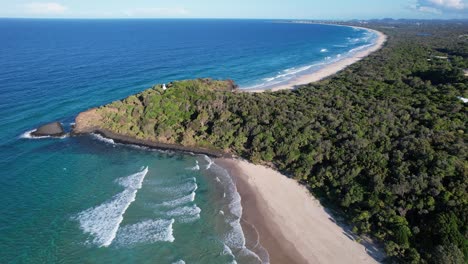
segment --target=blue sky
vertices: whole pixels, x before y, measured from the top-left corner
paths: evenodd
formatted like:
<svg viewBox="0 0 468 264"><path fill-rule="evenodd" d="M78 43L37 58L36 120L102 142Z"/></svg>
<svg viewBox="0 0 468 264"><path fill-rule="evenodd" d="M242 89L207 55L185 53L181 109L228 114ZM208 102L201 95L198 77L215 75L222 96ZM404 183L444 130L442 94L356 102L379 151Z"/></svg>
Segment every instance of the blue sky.
<svg viewBox="0 0 468 264"><path fill-rule="evenodd" d="M96 0L0 0L0 17L62 18L247 18L290 19L365 19L389 17L394 18L418 18L435 19L468 18L468 0L324 0L197 0L114 0L110 1Z"/></svg>

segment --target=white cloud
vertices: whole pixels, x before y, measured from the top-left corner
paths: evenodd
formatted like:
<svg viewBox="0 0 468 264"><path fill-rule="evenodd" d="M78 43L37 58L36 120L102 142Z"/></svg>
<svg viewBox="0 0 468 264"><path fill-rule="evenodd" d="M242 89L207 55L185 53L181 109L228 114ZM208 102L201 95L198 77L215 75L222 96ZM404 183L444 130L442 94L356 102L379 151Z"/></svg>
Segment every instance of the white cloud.
<svg viewBox="0 0 468 264"><path fill-rule="evenodd" d="M415 9L422 12L438 14L447 13L464 13L468 11L468 4L463 0L416 0L416 4L414 6Z"/></svg>
<svg viewBox="0 0 468 264"><path fill-rule="evenodd" d="M456 9L461 10L459 9L464 9L466 5L462 0L426 0L421 2L426 2L430 5L431 4L436 7L448 9Z"/></svg>
<svg viewBox="0 0 468 264"><path fill-rule="evenodd" d="M420 6L415 8L417 9L417 10L422 12L429 13L438 14L442 14L442 12L438 9L432 7L424 6Z"/></svg>
<svg viewBox="0 0 468 264"><path fill-rule="evenodd" d="M32 14L36 14L40 15L45 14L62 14L66 12L68 8L65 6L61 4L53 2L31 2L33 3L28 3L23 6L26 13Z"/></svg>
<svg viewBox="0 0 468 264"><path fill-rule="evenodd" d="M124 11L124 14L129 17L142 17L146 18L157 17L165 17L184 16L190 13L189 12L188 10L184 8L177 7L175 8L137 8Z"/></svg>

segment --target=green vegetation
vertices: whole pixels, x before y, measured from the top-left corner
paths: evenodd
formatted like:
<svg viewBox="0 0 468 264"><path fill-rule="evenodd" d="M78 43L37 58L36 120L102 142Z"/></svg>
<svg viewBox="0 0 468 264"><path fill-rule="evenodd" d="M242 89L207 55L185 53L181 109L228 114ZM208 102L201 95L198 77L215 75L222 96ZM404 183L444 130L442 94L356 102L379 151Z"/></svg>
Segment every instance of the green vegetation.
<svg viewBox="0 0 468 264"><path fill-rule="evenodd" d="M349 68L333 78L292 91L256 93L230 92L234 88L231 82L200 80L176 82L166 91L157 86L121 101L115 102L97 110L104 118L101 127L126 135L167 143L216 148L244 157L256 163L267 163L291 175L309 187L315 195L322 198L344 215L357 233L368 234L384 242L390 262L425 263L466 263L468 256L467 223L468 184L467 137L467 107L456 96L468 97L467 87L468 82L462 71L468 67L468 49L467 24L451 24L404 25L371 25L389 35L389 41L383 49Z"/></svg>

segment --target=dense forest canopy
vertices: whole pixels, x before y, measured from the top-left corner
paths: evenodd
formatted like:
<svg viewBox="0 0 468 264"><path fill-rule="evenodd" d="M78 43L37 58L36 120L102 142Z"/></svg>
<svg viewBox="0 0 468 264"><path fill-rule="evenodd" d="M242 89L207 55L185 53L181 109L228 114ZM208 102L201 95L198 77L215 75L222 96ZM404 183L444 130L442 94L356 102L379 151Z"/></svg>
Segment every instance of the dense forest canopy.
<svg viewBox="0 0 468 264"><path fill-rule="evenodd" d="M467 106L458 97L468 97L468 80L464 73L468 66L468 24L459 22L424 23L373 23L366 26L382 31L389 37L384 48L329 79L291 91L250 93L236 91L233 83L205 79L175 82L165 92L159 85L138 94L97 109L102 120L95 126L120 134L160 142L219 149L241 156L255 163L267 163L289 174L309 187L312 192L344 215L356 233L369 234L383 242L390 261L413 263L464 263L468 260L467 217L468 209L467 178Z"/></svg>

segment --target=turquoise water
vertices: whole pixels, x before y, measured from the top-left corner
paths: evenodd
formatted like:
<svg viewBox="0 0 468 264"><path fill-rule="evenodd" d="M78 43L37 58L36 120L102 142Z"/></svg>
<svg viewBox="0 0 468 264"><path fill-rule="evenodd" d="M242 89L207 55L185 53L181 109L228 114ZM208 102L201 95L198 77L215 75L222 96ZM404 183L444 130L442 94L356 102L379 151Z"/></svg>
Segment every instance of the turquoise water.
<svg viewBox="0 0 468 264"><path fill-rule="evenodd" d="M151 150L130 146L123 146L95 136L31 139L24 134L43 123L58 120L68 128L78 112L122 98L152 85L173 80L199 77L232 78L243 87L264 87L293 78L349 55L373 41L374 36L366 31L343 27L320 25L286 24L268 21L232 20L27 20L1 19L0 24L0 182L0 263L259 263L268 259L267 254L257 256L244 247L245 241L239 222L241 213L240 198L228 174L205 156Z"/></svg>
<svg viewBox="0 0 468 264"><path fill-rule="evenodd" d="M10 261L21 263L76 262L95 263L155 263L172 263L182 259L187 263L231 263L236 253L238 259L252 259L255 264L256 257L242 251L244 243L239 223L240 206L230 178L221 168L211 163L208 157L157 151L114 144L100 140L96 137L81 137L77 138L35 140L24 158L29 161L23 168L6 166L7 170L15 169L15 173L8 176L8 185L2 187L2 224L0 242L3 246L1 255L3 263ZM3 222L9 218L14 222Z"/></svg>

